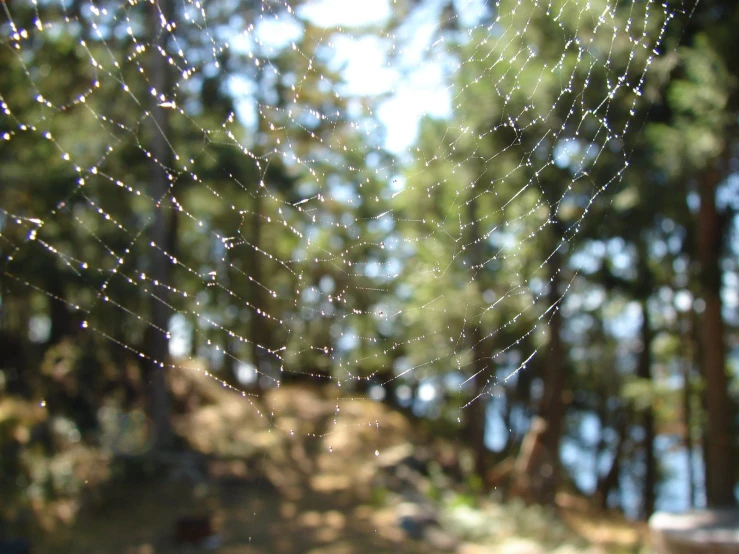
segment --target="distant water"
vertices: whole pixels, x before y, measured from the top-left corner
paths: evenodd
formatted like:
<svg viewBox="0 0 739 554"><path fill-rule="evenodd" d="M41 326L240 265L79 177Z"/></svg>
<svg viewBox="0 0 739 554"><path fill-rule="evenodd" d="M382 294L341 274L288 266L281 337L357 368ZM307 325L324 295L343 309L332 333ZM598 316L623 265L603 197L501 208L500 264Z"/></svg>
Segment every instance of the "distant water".
<svg viewBox="0 0 739 554"><path fill-rule="evenodd" d="M656 509L660 511L683 512L695 507L704 507L706 503L702 450L694 447L692 475L695 489L695 505L691 507L687 449L681 444L681 438L673 435L660 435L654 440L660 478L656 497ZM611 464L613 453L609 451L596 461L596 447L601 438L598 417L594 414L583 414L579 419L579 429L577 440L568 437L562 440L561 460L584 495L595 492L598 476L606 472ZM622 468L618 503L628 517L638 518L642 504L641 476L644 471L644 461L637 458ZM528 418L514 414L512 418L513 429L505 429L499 411L504 406L495 401L489 402L486 443L493 450L498 450L505 441L509 432L528 428ZM639 440L638 427L632 439ZM736 491L739 497L739 484Z"/></svg>
<svg viewBox="0 0 739 554"><path fill-rule="evenodd" d="M687 448L675 445L677 437L657 436L655 442L656 457L661 478L657 489L656 506L657 511L683 512L695 507L705 507L705 492L702 453L700 448L695 448L693 458L693 484L695 492L695 505L691 507ZM596 474L594 450L585 448L566 438L562 446L562 459L572 475L578 487L587 495L595 490L597 479ZM637 518L641 511L643 501L641 479L644 469L644 460L635 460L621 470L621 486L619 503L627 517ZM603 473L606 468L599 468Z"/></svg>
<svg viewBox="0 0 739 554"><path fill-rule="evenodd" d="M656 510L677 513L704 506L706 502L702 450L699 446L694 448L692 473L695 501L691 507L687 448L682 443L682 438L674 435L658 435L655 439L655 446L659 480L656 497ZM579 426L576 439L569 437L564 438L561 447L561 459L580 490L585 494L594 493L599 475L603 475L610 468L616 437L610 437L611 448L604 452L600 459L596 460L597 445L601 439L600 424L595 413L579 413L575 424ZM494 451L501 451L510 433L521 436L528 428L531 419L521 409L513 408L508 429L504 423L502 413L505 408L505 395L492 397L487 406L486 435L485 439L487 447ZM629 518L639 518L643 501L641 478L644 472L644 461L634 455L622 469L620 477L620 497L611 500L614 507L619 506ZM436 381L431 379L423 383L416 398L398 396L398 401L405 405L413 405L414 412L421 417L439 417L438 391L443 387ZM634 426L631 438L635 443L641 439L642 428ZM444 384L449 389L457 388L458 382ZM739 482L734 492L739 499ZM574 423L569 419L568 425Z"/></svg>

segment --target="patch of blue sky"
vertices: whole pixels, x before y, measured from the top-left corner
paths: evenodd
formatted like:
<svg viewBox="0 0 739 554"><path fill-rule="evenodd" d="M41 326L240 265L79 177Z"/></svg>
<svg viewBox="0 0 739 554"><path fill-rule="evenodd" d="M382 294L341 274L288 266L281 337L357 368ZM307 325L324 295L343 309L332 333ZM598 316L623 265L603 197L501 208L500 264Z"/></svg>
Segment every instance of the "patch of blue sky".
<svg viewBox="0 0 739 554"><path fill-rule="evenodd" d="M358 37L342 34L332 38L334 54L329 64L329 68L333 70L340 70L345 83L339 87L339 92L344 96L378 96L391 92L393 83L399 76L397 70L389 65L388 52L392 47L390 41L376 36L366 35Z"/></svg>
<svg viewBox="0 0 739 554"><path fill-rule="evenodd" d="M344 82L337 90L342 96L387 97L377 114L385 128L385 147L392 151L402 151L415 141L419 119L425 114L441 117L449 114L450 96L441 85L443 77L441 68L435 63L418 64L424 48L423 40L429 38L431 29L429 24L416 28L415 40L411 40L402 57L391 61L390 56L394 49L392 40L368 35L358 36L336 33L331 36L330 59L329 64L332 69L340 71ZM229 41L232 49L245 55L270 57L302 38L303 30L298 20L290 14L277 15L260 18L253 30L235 34ZM314 24L326 27L343 26L355 28L381 23L389 17L390 9L387 1L346 3L328 0L307 5L297 14ZM245 76L234 76L229 83L229 89L235 100L238 117L243 125L252 128L256 125L257 112L254 103L254 87ZM407 74L402 73L395 67L398 62L405 67L418 67Z"/></svg>
<svg viewBox="0 0 739 554"><path fill-rule="evenodd" d="M357 206L362 204L361 197L357 193L353 185L342 181L340 177L336 175L329 175L326 180L331 198L339 203Z"/></svg>
<svg viewBox="0 0 739 554"><path fill-rule="evenodd" d="M309 21L314 24L325 28L342 27L352 27L356 28L381 24L387 21L392 15L390 0L365 0L359 1L333 0L321 0L303 5L297 10L298 16Z"/></svg>
<svg viewBox="0 0 739 554"><path fill-rule="evenodd" d="M300 19L326 29L341 29L326 36L325 44L330 54L329 67L340 72L344 83L336 90L343 96L377 97L378 103L376 114L385 130L383 147L397 154L405 153L418 139L419 121L426 116L441 119L451 117L452 92L448 77L452 60L437 32L440 11L444 3L438 1L425 3L411 12L397 27L393 36L365 35L362 30L386 24L394 16L390 0L365 0L350 2L343 0L321 0L300 6L295 15L283 12L261 17L253 29L230 38L231 48L240 53L269 57L301 40L304 31ZM254 104L254 87L244 78L235 77L228 85L236 101L238 119L249 128L256 124L257 113ZM455 12L460 28L474 28L489 9L483 0L455 1Z"/></svg>
<svg viewBox="0 0 739 554"><path fill-rule="evenodd" d="M439 7L433 1L425 8L414 13L398 29L399 39L366 35L355 36L345 33L332 36L333 58L330 62L331 69L340 70L345 83L338 89L343 96L384 97L376 113L385 128L385 147L392 152L401 152L414 143L417 137L419 120L426 115L434 117L448 117L451 112L451 93L445 82L443 66L428 55L436 26L435 22ZM298 11L299 17L309 20L312 24L328 28L340 27L360 31L364 27L371 27L386 23L393 14L389 0L366 0L350 3L340 0L324 0L302 6ZM395 51L398 44L405 45L404 49Z"/></svg>
<svg viewBox="0 0 739 554"><path fill-rule="evenodd" d="M259 41L263 51L268 54L272 53L276 53L290 46L301 39L303 35L303 27L297 18L290 14L279 14L272 17L262 17L255 27L254 34L255 38Z"/></svg>
<svg viewBox="0 0 739 554"><path fill-rule="evenodd" d="M360 341L358 336L354 330L350 330L339 337L336 341L336 349L344 353L355 352L360 345Z"/></svg>

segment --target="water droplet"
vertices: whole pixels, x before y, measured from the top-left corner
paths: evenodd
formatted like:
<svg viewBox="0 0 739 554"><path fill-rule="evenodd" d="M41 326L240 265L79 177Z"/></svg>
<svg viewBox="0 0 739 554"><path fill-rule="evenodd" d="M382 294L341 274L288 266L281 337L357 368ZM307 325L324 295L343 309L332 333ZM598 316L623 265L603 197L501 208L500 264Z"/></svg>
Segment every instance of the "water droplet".
<svg viewBox="0 0 739 554"><path fill-rule="evenodd" d="M375 450L375 456L379 456L379 450Z"/></svg>
<svg viewBox="0 0 739 554"><path fill-rule="evenodd" d="M329 453L332 453L333 451L332 447L330 445L328 449Z"/></svg>

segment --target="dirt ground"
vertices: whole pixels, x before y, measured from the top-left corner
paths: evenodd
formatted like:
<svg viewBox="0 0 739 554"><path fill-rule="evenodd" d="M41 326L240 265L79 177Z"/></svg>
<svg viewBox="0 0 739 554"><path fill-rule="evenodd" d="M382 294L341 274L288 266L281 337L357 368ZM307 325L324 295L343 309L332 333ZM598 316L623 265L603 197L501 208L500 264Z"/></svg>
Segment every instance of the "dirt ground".
<svg viewBox="0 0 739 554"><path fill-rule="evenodd" d="M34 552L53 554L133 554L218 552L224 554L350 554L379 553L440 554L450 548L435 549L433 541L414 539L399 525L397 507L377 485L377 475L398 453L413 451L416 434L409 421L374 401L343 397L338 390L293 386L272 390L260 400L228 391L217 382L194 371L172 383L176 398L198 398L194 408L176 420L177 433L187 438L190 450L163 461L167 471L130 473L124 480L116 480L91 496L69 525L60 525L33 538ZM564 519L578 535L595 544L610 545L609 551L637 552L642 533L633 524L615 521L605 526L576 503L564 509ZM216 535L199 545L183 536L176 540L184 518L206 522ZM450 551L484 553L503 551L492 547L479 548L461 541ZM140 469L144 457L132 457L127 463ZM546 552L528 549L520 552Z"/></svg>

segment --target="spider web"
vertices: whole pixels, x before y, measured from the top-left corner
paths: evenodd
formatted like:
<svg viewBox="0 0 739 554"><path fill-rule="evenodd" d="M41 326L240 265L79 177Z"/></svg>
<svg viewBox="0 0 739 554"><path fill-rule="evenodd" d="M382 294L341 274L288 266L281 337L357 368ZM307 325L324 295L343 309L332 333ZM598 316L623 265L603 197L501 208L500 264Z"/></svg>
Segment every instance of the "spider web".
<svg viewBox="0 0 739 554"><path fill-rule="evenodd" d="M547 327L578 273L569 259L589 225L591 211L628 175L629 140L643 108L650 67L657 61L671 21L686 9L680 4L591 0L358 3L359 17L334 2L175 2L169 7L144 1L78 2L34 1L30 9L4 2L1 42L4 70L1 131L5 185L0 193L0 255L6 288L2 308L10 314L13 294L36 294L73 312L80 330L172 371L200 371L250 400L250 395L224 373L231 370L247 385L278 387L287 378L328 381L347 390L367 387L372 395L407 394L406 384L449 373L460 411L500 388L547 347ZM170 357L153 360L145 345L150 333L168 340ZM162 244L151 234L157 224L176 224L176 240ZM65 274L66 283L61 290L40 278L39 266ZM168 184L160 193L149 183L158 171ZM157 321L151 305L159 305L167 315ZM197 355L208 359L206 367L191 364Z"/></svg>

